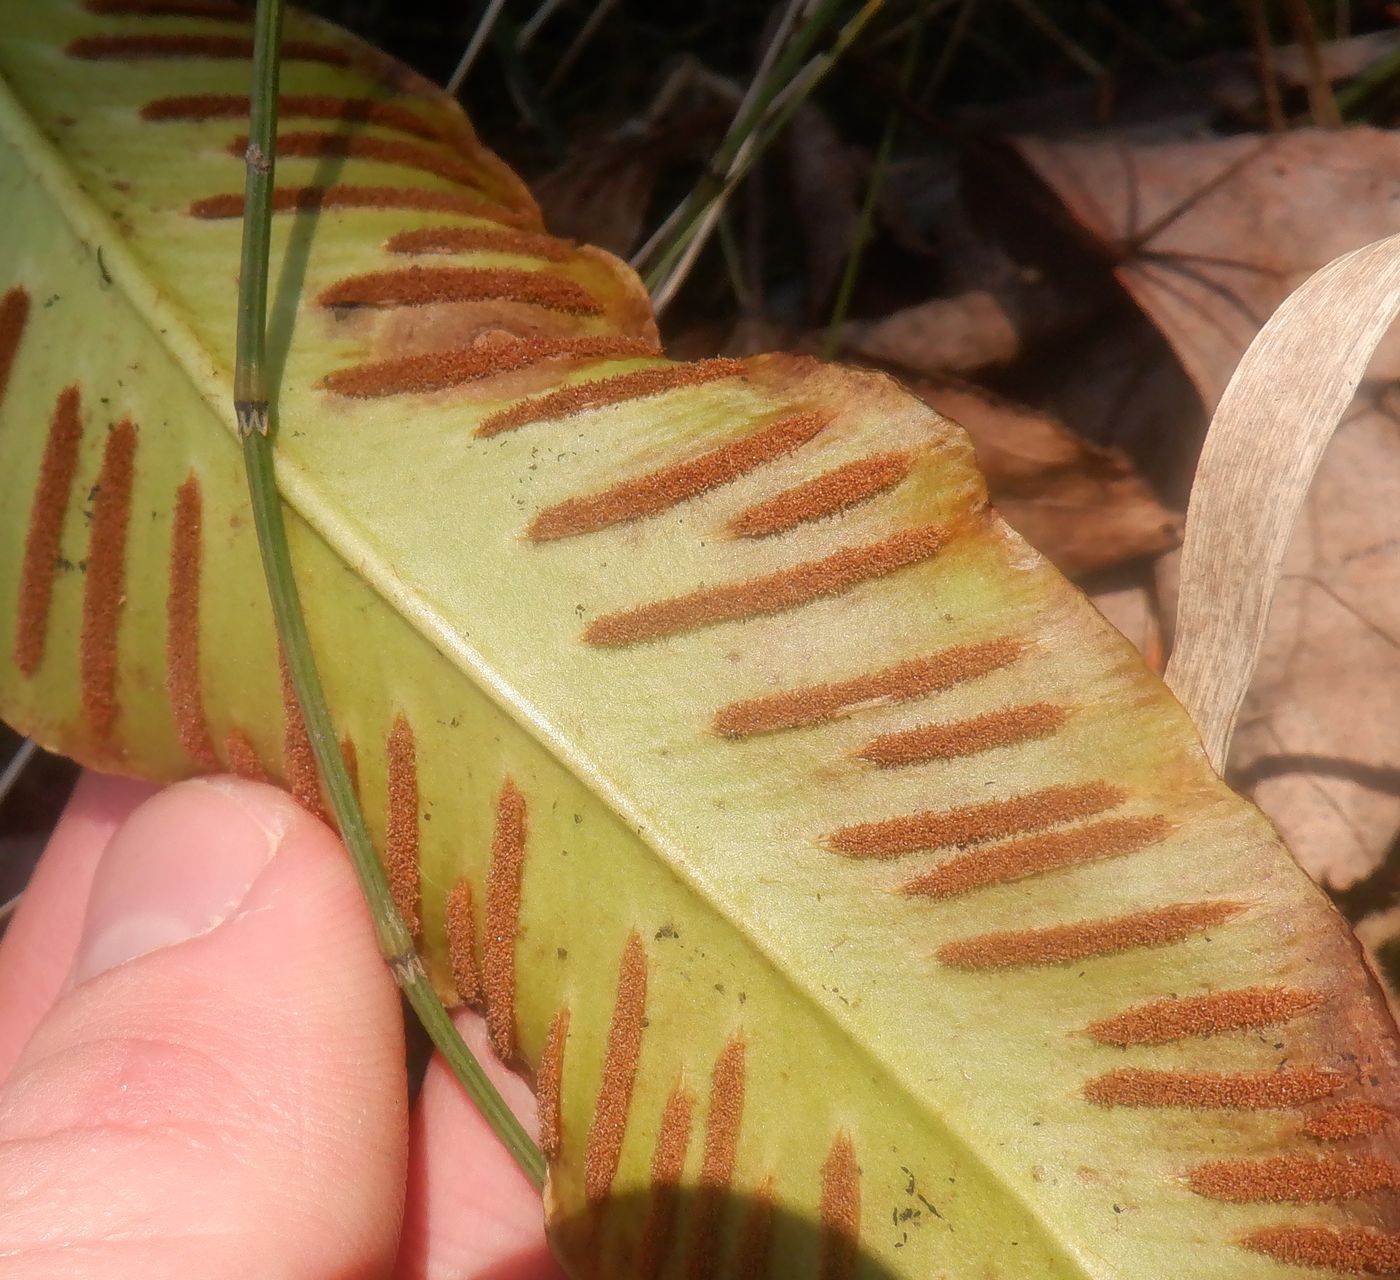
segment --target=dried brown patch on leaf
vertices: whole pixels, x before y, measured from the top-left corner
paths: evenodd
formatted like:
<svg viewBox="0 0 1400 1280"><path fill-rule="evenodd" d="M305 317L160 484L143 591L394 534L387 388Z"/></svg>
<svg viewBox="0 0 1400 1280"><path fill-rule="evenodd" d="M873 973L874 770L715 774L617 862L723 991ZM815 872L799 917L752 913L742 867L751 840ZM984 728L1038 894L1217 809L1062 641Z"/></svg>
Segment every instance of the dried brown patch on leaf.
<svg viewBox="0 0 1400 1280"><path fill-rule="evenodd" d="M111 737L117 715L118 632L125 596L126 557L137 435L135 424L125 418L109 432L93 499L83 597L80 643L80 692L85 715L95 735L104 742Z"/></svg>

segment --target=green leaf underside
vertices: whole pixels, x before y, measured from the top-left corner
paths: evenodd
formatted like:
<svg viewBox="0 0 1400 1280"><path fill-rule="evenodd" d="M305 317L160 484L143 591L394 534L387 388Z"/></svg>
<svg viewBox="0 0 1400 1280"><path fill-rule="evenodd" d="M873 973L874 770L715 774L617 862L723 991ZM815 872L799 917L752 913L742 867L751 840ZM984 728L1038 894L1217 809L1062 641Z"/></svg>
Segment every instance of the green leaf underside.
<svg viewBox="0 0 1400 1280"><path fill-rule="evenodd" d="M530 199L432 88L325 25L294 15L288 24L278 189L327 189L274 219L270 355L280 387L279 470L312 637L367 811L437 983L485 1006L496 1047L537 1078L552 1161L548 1201L557 1246L573 1268L628 1275L1214 1277L1400 1272L1394 1030L1342 924L1256 813L1210 774L1182 711L1084 600L989 511L963 435L885 380L783 356L684 367L661 361L641 288L612 258L545 239ZM0 195L12 233L0 243L0 465L17 500L0 506L0 714L44 743L97 766L165 780L227 767L277 778L316 805L309 753L285 702L228 407L237 265L241 119L222 100L247 95L246 22L220 3L41 4L0 4Z"/></svg>

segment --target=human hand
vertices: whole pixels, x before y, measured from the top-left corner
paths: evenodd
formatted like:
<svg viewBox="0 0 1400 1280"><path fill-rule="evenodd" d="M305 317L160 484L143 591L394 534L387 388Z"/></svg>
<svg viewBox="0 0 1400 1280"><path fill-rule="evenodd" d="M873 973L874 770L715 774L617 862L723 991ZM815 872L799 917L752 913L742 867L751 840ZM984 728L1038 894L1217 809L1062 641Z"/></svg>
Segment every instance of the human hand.
<svg viewBox="0 0 1400 1280"><path fill-rule="evenodd" d="M257 1277L262 1280L452 1277L457 1280L553 1280L561 1274L544 1245L541 1202L438 1058L409 1118L399 1003L347 857L328 829L272 788L226 778L181 784L158 793L136 783L86 774L55 833L0 948L0 1266L8 1280ZM462 1016L458 1023L512 1108L532 1127L535 1108L525 1085L490 1059L478 1020Z"/></svg>

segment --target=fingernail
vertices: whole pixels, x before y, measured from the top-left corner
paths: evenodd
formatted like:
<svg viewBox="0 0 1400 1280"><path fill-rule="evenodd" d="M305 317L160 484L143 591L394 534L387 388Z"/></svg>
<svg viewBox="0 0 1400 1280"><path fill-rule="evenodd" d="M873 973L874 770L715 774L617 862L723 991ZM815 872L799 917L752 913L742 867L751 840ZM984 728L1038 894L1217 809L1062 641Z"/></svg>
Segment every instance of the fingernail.
<svg viewBox="0 0 1400 1280"><path fill-rule="evenodd" d="M233 915L276 852L297 811L293 802L275 791L232 780L216 779L181 784L166 790L138 808L115 833L99 863L70 982L79 984L130 960L202 935Z"/></svg>

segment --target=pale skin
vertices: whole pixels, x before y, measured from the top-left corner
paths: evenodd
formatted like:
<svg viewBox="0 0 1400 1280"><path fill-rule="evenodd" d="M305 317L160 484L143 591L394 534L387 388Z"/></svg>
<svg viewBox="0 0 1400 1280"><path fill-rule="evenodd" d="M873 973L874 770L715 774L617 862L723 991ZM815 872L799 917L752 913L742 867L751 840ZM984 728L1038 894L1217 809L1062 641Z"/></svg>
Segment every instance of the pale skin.
<svg viewBox="0 0 1400 1280"><path fill-rule="evenodd" d="M136 783L87 774L80 784L0 947L0 1266L8 1280L185 1277L275 1280L559 1280L544 1240L541 1203L439 1060L434 1060L411 1114L407 1099L399 1000L375 946L367 912L343 849L329 830L273 788L229 779L187 783L158 792ZM490 1060L479 1023L462 1015L462 1030L523 1122L534 1126L533 1102L523 1083Z"/></svg>

